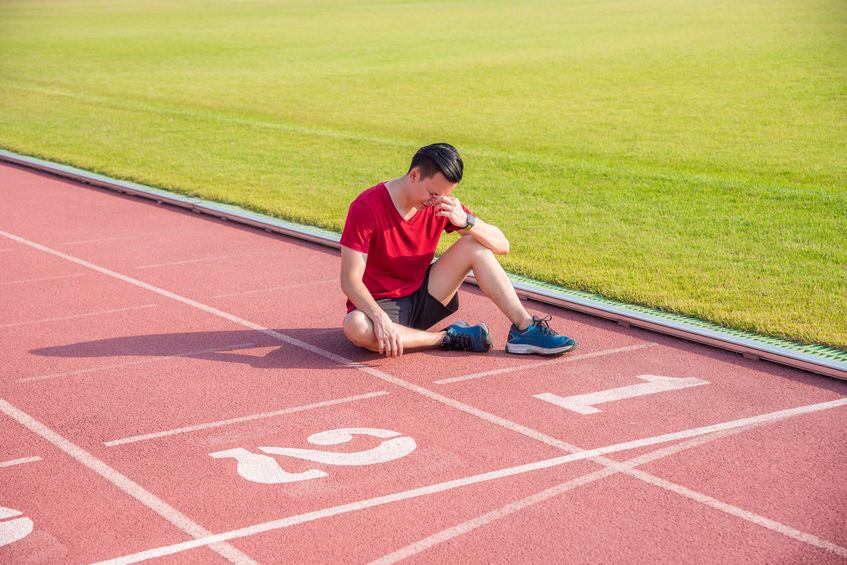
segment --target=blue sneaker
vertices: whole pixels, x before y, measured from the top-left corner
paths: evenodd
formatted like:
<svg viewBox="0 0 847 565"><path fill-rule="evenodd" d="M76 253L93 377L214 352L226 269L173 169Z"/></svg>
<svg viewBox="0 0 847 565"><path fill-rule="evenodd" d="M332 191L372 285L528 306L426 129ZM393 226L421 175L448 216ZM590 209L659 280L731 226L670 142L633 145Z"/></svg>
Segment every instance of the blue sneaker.
<svg viewBox="0 0 847 565"><path fill-rule="evenodd" d="M549 327L548 322L552 317L541 318L533 315L533 323L527 329L522 332L513 324L510 329L506 346L506 352L516 354L528 354L557 355L577 348L577 342L570 338L560 335Z"/></svg>
<svg viewBox="0 0 847 565"><path fill-rule="evenodd" d="M449 350L457 350L481 352L485 352L491 349L492 343L487 326L481 322L472 326L463 321L459 321L449 326L444 330L447 334L444 339L442 347Z"/></svg>

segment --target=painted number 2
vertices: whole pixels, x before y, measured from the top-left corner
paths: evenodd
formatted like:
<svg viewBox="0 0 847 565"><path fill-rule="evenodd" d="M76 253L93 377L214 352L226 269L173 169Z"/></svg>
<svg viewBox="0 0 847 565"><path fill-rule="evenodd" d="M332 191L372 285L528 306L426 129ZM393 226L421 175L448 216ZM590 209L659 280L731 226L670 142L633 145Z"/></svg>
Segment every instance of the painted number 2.
<svg viewBox="0 0 847 565"><path fill-rule="evenodd" d="M21 512L10 508L0 507L0 546L8 545L25 537L33 531L34 524L29 518L23 517Z"/></svg>
<svg viewBox="0 0 847 565"><path fill-rule="evenodd" d="M400 433L388 430L369 428L343 428L316 433L308 437L307 441L312 444L326 446L343 444L351 441L354 435L365 435L383 439L379 445L369 450L348 453L283 447L258 447L264 453L295 458L333 466L361 466L387 462L404 457L416 449L416 442L411 437L399 437ZM208 454L215 459L234 458L237 462L237 473L249 481L266 484L276 484L307 480L325 477L327 473L319 469L312 469L299 473L290 473L284 470L272 456L253 453L240 447Z"/></svg>

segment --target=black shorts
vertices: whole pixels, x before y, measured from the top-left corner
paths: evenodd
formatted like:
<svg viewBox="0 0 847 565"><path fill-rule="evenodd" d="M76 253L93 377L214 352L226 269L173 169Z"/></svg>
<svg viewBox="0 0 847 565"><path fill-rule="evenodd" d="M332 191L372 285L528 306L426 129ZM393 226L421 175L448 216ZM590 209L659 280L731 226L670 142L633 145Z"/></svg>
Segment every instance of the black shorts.
<svg viewBox="0 0 847 565"><path fill-rule="evenodd" d="M458 293L455 293L446 306L428 293L428 283L430 270L428 269L421 287L412 294L403 297L376 299L377 303L389 316L392 321L404 326L422 330L426 330L441 320L456 312L459 306Z"/></svg>

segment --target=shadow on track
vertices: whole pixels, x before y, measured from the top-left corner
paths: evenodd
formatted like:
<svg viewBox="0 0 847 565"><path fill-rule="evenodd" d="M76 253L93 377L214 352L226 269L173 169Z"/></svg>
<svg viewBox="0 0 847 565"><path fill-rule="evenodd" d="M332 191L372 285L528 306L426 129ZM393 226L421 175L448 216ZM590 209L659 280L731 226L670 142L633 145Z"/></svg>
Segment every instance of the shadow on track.
<svg viewBox="0 0 847 565"><path fill-rule="evenodd" d="M286 343L260 332L252 330L190 332L125 336L32 349L31 354L48 357L87 358L103 357L192 358L218 362L244 364L255 368L266 369L315 368L319 367L342 368L345 364L337 362L293 344ZM348 342L340 328L298 328L275 331L286 336L330 352L355 362L365 362L374 357L357 349Z"/></svg>
<svg viewBox="0 0 847 565"><path fill-rule="evenodd" d="M221 363L241 364L258 369L336 369L349 367L349 364L335 360L254 330L245 329L226 331L207 331L124 336L32 349L31 354L47 357L82 358L111 358L117 361L124 357L154 358L192 358ZM581 323L632 336L699 357L717 359L733 367L752 369L772 375L775 379L784 379L828 390L843 391L842 381L764 361L754 361L733 353L635 328L619 328L609 321L586 318ZM397 361L356 348L345 338L341 327L331 328L299 328L277 329L278 333L356 363L377 367ZM421 351L428 357L457 357L456 353L436 349ZM499 349L486 354L509 359L510 355ZM569 314L575 318L583 318L577 314Z"/></svg>

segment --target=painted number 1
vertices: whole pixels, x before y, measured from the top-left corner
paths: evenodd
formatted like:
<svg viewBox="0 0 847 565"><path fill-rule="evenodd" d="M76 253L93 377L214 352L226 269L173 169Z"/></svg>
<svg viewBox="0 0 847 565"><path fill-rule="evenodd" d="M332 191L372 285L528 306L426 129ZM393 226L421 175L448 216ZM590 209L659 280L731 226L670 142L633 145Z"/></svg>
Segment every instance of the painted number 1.
<svg viewBox="0 0 847 565"><path fill-rule="evenodd" d="M564 397L559 396L552 393L545 393L534 395L534 397L551 403L571 411L586 415L601 412L595 405L625 399L673 390L681 389L709 384L708 381L695 378L679 378L650 375L642 375L637 377L647 382L639 384L586 394Z"/></svg>
<svg viewBox="0 0 847 565"><path fill-rule="evenodd" d="M327 446L350 442L354 435L365 435L384 439L379 445L371 449L357 452L339 452L280 447L258 447L264 453L295 458L333 466L360 466L388 462L405 456L415 450L416 444L411 437L397 437L402 434L389 430L369 428L344 428L317 433L306 438L310 444ZM276 484L315 479L328 476L326 472L319 469L312 469L299 473L291 473L284 470L272 456L253 453L240 447L208 454L214 458L234 458L237 462L237 473L248 481L266 484Z"/></svg>

